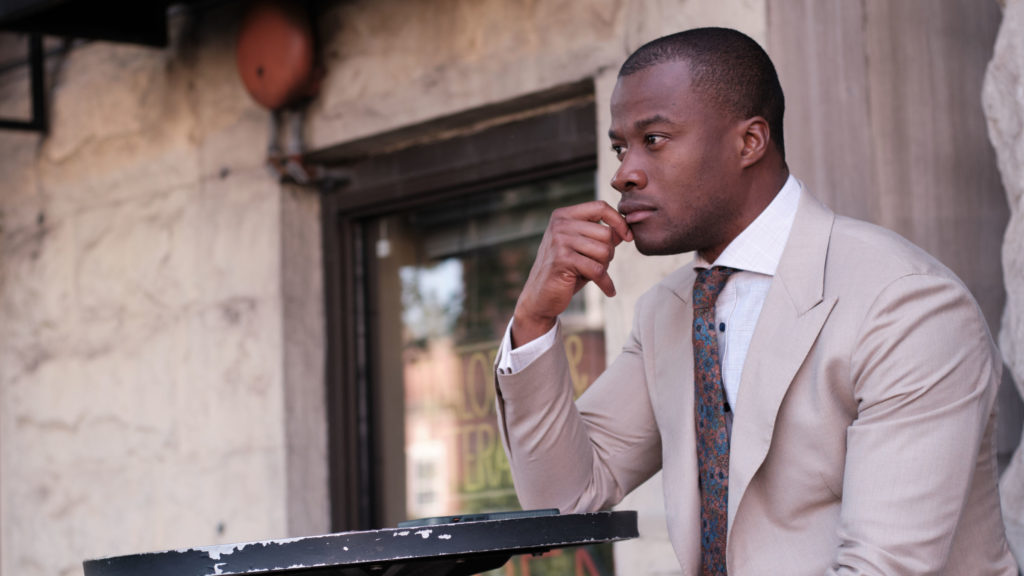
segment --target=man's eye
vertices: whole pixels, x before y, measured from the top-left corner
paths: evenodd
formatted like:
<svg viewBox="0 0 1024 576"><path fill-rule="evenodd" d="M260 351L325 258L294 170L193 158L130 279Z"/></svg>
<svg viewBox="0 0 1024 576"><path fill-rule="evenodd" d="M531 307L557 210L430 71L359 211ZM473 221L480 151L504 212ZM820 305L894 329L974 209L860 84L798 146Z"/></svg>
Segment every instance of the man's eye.
<svg viewBox="0 0 1024 576"><path fill-rule="evenodd" d="M615 154L618 159L621 160L626 150L625 146L614 144L611 147L611 149Z"/></svg>
<svg viewBox="0 0 1024 576"><path fill-rule="evenodd" d="M659 135L648 134L650 135L645 135L644 140L646 145L650 146L655 145L663 141L664 137Z"/></svg>

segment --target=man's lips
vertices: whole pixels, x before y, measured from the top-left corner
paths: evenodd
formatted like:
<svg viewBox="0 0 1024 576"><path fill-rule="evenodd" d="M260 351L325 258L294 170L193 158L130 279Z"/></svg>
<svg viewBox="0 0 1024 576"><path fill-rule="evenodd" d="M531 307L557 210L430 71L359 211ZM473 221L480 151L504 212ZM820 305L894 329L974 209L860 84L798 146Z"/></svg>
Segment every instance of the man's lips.
<svg viewBox="0 0 1024 576"><path fill-rule="evenodd" d="M632 225L643 221L652 216L657 209L650 205L636 201L624 200L618 204L618 210L625 218L627 224Z"/></svg>

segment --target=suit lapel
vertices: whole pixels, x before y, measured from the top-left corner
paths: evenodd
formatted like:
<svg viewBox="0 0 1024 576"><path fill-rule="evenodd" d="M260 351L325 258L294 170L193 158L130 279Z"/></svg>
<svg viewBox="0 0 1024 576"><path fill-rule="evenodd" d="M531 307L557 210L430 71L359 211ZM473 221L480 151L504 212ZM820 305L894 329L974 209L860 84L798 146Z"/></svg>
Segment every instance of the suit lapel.
<svg viewBox="0 0 1024 576"><path fill-rule="evenodd" d="M835 303L835 298L824 300L824 268L834 214L802 189L800 202L791 232L757 324L743 369L731 439L728 522L730 534L737 511L751 480L766 458L780 406L790 385L816 339Z"/></svg>
<svg viewBox="0 0 1024 576"><path fill-rule="evenodd" d="M681 305L668 305L661 308L655 319L655 382L659 383L657 397L652 397L655 411L663 414L658 425L662 434L663 450L671 450L675 454L666 457L664 482L672 482L672 489L664 491L670 524L681 534L680 541L685 542L685 548L677 549L683 574L698 574L700 565L701 511L696 433L694 419L694 365L691 329L693 321L692 293L696 272L687 264L667 276L662 283L681 301ZM667 462L670 457L674 464Z"/></svg>

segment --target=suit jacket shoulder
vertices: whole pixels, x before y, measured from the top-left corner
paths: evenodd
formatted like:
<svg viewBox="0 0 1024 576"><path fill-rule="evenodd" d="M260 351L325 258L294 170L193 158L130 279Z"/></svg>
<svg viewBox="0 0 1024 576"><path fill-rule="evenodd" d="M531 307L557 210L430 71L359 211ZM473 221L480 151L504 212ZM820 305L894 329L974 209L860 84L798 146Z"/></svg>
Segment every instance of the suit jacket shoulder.
<svg viewBox="0 0 1024 576"><path fill-rule="evenodd" d="M953 272L931 255L895 232L870 223L836 215L829 244L829 264L839 264L828 268L835 268L837 273L850 277L856 276L860 281L869 280L880 285L885 285L899 278L909 275L928 275L949 279L962 286L962 282Z"/></svg>

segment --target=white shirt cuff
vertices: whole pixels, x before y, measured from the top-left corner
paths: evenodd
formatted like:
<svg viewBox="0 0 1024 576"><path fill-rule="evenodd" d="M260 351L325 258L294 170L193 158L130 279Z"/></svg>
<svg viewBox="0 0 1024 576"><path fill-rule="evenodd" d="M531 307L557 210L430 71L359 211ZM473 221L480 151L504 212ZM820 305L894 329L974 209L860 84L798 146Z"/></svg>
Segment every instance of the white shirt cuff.
<svg viewBox="0 0 1024 576"><path fill-rule="evenodd" d="M496 364L498 373L502 375L515 374L529 366L533 361L546 352L554 345L558 326L557 319L555 326L542 336L517 348L512 349L511 340L511 334L512 320L508 325L498 353Z"/></svg>

